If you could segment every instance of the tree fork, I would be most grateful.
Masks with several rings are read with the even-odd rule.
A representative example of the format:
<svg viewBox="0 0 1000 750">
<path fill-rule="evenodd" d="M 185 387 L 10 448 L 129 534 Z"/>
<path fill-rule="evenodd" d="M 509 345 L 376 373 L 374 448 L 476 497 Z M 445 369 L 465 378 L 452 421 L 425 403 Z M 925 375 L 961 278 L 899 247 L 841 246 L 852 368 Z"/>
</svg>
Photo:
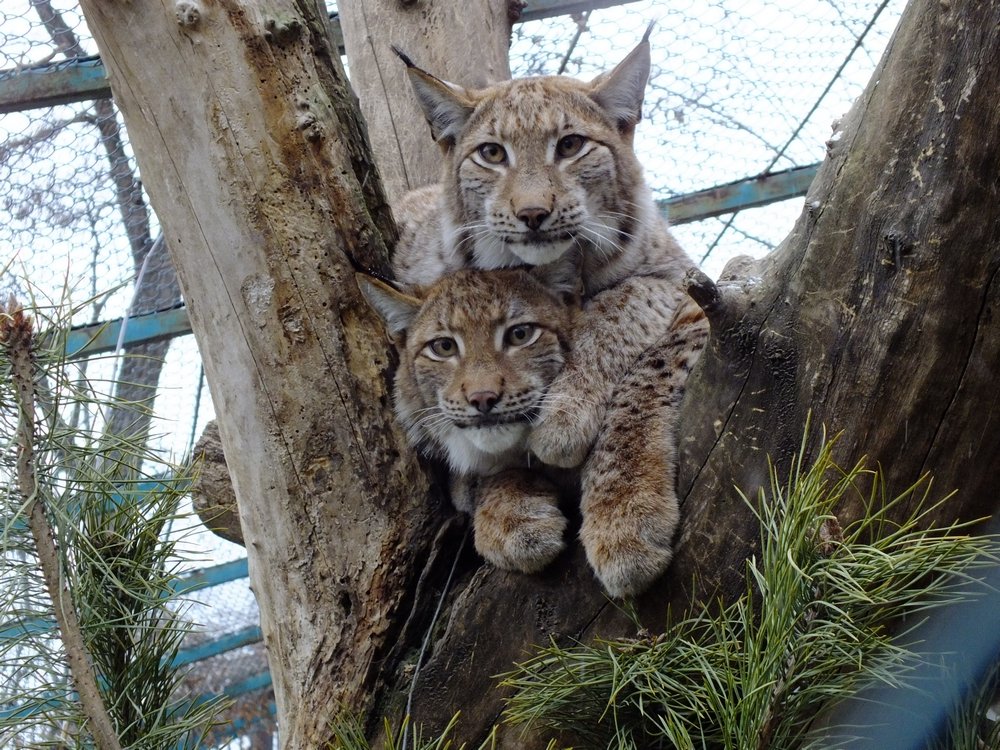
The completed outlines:
<svg viewBox="0 0 1000 750">
<path fill-rule="evenodd" d="M 85 11 L 107 64 L 153 201 L 167 233 L 217 405 L 271 660 L 285 747 L 316 746 L 337 703 L 360 707 L 393 666 L 373 667 L 401 626 L 438 506 L 426 502 L 431 483 L 405 448 L 388 410 L 389 348 L 351 285 L 349 254 L 368 265 L 385 265 L 383 199 L 354 140 L 362 131 L 342 77 L 320 29 L 321 14 L 275 2 L 253 13 L 232 0 L 203 7 L 186 0 L 177 5 L 181 25 L 144 0 L 124 4 L 85 0 Z M 931 469 L 941 490 L 960 489 L 940 515 L 968 519 L 995 509 L 991 471 L 1000 450 L 993 365 L 1000 360 L 998 323 L 1000 114 L 994 102 L 1000 76 L 1000 2 L 913 0 L 871 84 L 848 118 L 790 236 L 771 257 L 731 267 L 715 289 L 695 281 L 713 324 L 713 337 L 687 387 L 679 438 L 684 519 L 674 563 L 666 579 L 636 604 L 650 629 L 663 626 L 668 602 L 678 615 L 742 588 L 744 561 L 758 545 L 758 525 L 733 488 L 751 495 L 767 482 L 767 456 L 783 466 L 800 444 L 806 413 L 813 412 L 813 429 L 845 430 L 837 460 L 849 466 L 864 452 L 881 464 L 892 486 L 900 490 Z M 471 564 L 460 572 L 447 620 L 418 679 L 413 718 L 441 727 L 461 708 L 463 736 L 482 738 L 504 706 L 491 678 L 547 639 L 629 636 L 633 623 L 605 599 L 576 547 L 540 576 L 518 576 Z M 511 747 L 530 747 L 516 729 L 501 740 Z M 847 524 L 859 509 L 845 507 L 837 516 Z"/>
</svg>

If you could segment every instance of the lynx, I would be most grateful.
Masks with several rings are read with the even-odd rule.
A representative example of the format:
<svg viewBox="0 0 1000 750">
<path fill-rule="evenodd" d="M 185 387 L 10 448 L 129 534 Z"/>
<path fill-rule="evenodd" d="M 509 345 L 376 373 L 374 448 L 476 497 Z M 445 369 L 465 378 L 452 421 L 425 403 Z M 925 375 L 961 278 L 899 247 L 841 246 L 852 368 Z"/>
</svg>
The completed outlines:
<svg viewBox="0 0 1000 750">
<path fill-rule="evenodd" d="M 563 549 L 566 520 L 558 509 L 559 491 L 547 478 L 528 469 L 527 437 L 547 390 L 565 363 L 574 309 L 571 294 L 559 294 L 523 268 L 491 271 L 462 270 L 447 276 L 428 287 L 404 291 L 366 275 L 356 275 L 364 297 L 381 316 L 401 355 L 394 382 L 394 407 L 410 441 L 427 455 L 446 461 L 452 473 L 453 498 L 460 509 L 474 514 L 474 539 L 477 550 L 496 566 L 530 573 L 542 569 Z M 477 503 L 463 502 L 474 485 Z"/>
<path fill-rule="evenodd" d="M 407 284 L 425 284 L 462 268 L 579 265 L 583 305 L 574 325 L 570 358 L 549 389 L 528 440 L 530 451 L 548 466 L 582 467 L 583 481 L 581 538 L 591 565 L 608 592 L 618 597 L 639 592 L 667 568 L 678 515 L 674 485 L 674 419 L 686 374 L 704 343 L 708 324 L 682 291 L 682 278 L 692 263 L 673 238 L 657 211 L 632 145 L 649 70 L 648 34 L 618 66 L 589 82 L 562 77 L 531 77 L 474 90 L 447 83 L 422 70 L 400 53 L 444 159 L 441 183 L 409 194 L 397 212 L 402 231 L 392 264 L 397 278 Z"/>
</svg>

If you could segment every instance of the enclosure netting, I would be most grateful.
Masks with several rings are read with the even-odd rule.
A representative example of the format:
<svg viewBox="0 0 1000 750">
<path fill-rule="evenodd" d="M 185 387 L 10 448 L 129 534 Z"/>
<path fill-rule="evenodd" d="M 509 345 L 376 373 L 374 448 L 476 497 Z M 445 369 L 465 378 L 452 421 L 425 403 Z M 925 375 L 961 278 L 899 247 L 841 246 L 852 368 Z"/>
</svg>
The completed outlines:
<svg viewBox="0 0 1000 750">
<path fill-rule="evenodd" d="M 589 78 L 619 60 L 637 43 L 652 20 L 653 69 L 635 145 L 657 198 L 666 199 L 752 176 L 822 162 L 833 122 L 846 112 L 868 81 L 902 10 L 903 0 L 674 0 L 632 3 L 515 25 L 510 56 L 515 76 L 562 73 Z M 110 99 L 31 109 L 7 102 L 8 113 L 0 115 L 0 248 L 4 293 L 73 305 L 76 325 L 173 308 L 182 302 L 174 273 L 159 242 L 159 226 L 146 198 L 122 122 Z M 153 443 L 166 459 L 183 461 L 213 411 L 193 337 L 184 334 L 161 344 L 128 375 L 154 398 Z M 21 76 L 60 62 L 96 55 L 96 48 L 74 0 L 5 0 L 0 11 L 0 92 Z M 804 204 L 801 198 L 686 224 L 674 229 L 683 246 L 714 277 L 733 254 L 764 255 L 785 237 Z M 245 578 L 202 590 L 187 615 L 203 625 L 197 639 L 207 643 L 254 626 L 258 616 Z M 260 644 L 229 650 L 192 666 L 192 689 L 210 694 L 266 671 Z M 246 693 L 220 746 L 270 747 L 267 689 Z M 206 567 L 244 556 L 243 550 L 201 530 L 187 542 L 192 567 Z M 86 364 L 86 377 L 107 377 L 121 364 L 108 357 Z M 5 703 L 9 674 L 0 674 L 0 707 Z M 0 738 L 0 744 L 29 742 L 30 738 Z"/>
</svg>

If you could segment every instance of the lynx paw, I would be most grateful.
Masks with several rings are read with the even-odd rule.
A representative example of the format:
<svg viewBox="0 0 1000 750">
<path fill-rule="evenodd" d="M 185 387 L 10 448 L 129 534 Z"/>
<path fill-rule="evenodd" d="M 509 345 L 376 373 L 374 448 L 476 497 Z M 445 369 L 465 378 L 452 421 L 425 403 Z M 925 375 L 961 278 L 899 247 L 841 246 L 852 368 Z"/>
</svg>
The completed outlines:
<svg viewBox="0 0 1000 750">
<path fill-rule="evenodd" d="M 595 518 L 585 515 L 580 534 L 589 564 L 605 589 L 614 598 L 624 598 L 640 594 L 655 580 L 665 572 L 672 558 L 672 540 L 677 521 L 676 513 L 630 513 L 631 502 L 625 500 L 614 515 Z M 650 503 L 638 499 L 636 504 L 641 508 L 648 508 Z"/>
<path fill-rule="evenodd" d="M 556 492 L 536 491 L 525 494 L 495 492 L 482 494 L 474 516 L 474 540 L 477 551 L 488 561 L 499 568 L 529 573 L 537 572 L 552 562 L 565 547 L 564 536 L 567 520 L 558 509 Z"/>
</svg>

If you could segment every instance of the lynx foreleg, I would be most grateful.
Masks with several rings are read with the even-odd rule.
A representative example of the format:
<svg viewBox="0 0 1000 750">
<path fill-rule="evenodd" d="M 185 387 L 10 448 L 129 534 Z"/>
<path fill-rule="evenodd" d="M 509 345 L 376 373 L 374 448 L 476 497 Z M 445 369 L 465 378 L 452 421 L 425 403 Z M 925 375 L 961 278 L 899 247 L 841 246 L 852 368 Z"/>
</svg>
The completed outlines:
<svg viewBox="0 0 1000 750">
<path fill-rule="evenodd" d="M 703 320 L 670 334 L 645 353 L 615 392 L 595 446 L 582 470 L 582 524 L 580 535 L 590 565 L 609 594 L 618 598 L 639 594 L 666 570 L 672 557 L 672 541 L 680 517 L 676 492 L 676 419 L 688 372 L 704 345 L 708 325 Z"/>
<path fill-rule="evenodd" d="M 619 285 L 600 293 L 586 303 L 574 326 L 571 353 L 562 372 L 548 389 L 539 422 L 529 437 L 529 448 L 543 463 L 566 468 L 580 466 L 596 439 L 611 395 L 641 355 L 667 333 L 682 292 L 675 282 L 654 276 L 628 278 Z"/>
<path fill-rule="evenodd" d="M 500 568 L 528 573 L 537 572 L 550 563 L 565 547 L 564 534 L 567 522 L 558 506 L 559 494 L 555 486 L 545 478 L 526 469 L 511 468 L 492 476 L 480 478 L 475 489 L 475 507 L 473 518 L 475 548 L 486 560 Z"/>
</svg>

